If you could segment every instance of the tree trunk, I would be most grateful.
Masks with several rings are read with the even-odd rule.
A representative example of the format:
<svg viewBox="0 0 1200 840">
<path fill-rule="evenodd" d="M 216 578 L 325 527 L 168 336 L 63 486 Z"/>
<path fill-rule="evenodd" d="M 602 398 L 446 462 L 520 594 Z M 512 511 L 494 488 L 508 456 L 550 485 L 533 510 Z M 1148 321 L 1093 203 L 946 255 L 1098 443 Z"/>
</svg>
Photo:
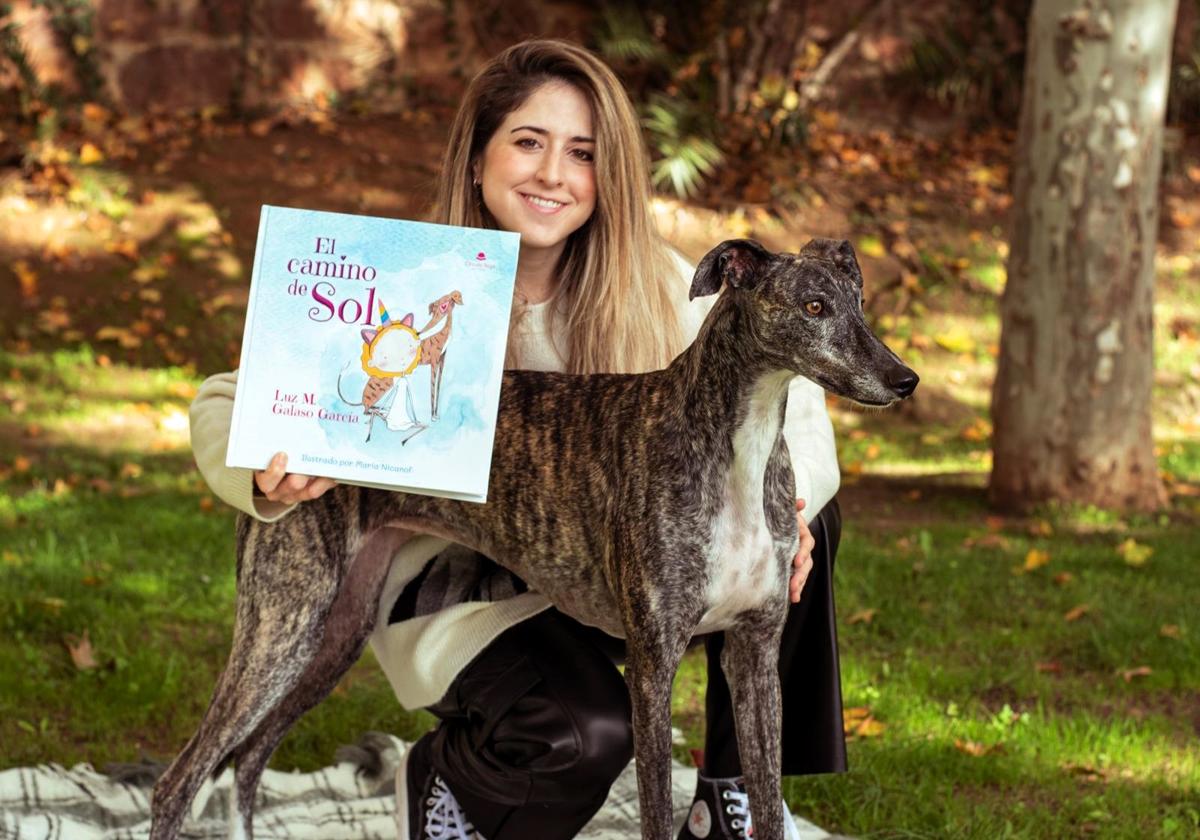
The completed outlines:
<svg viewBox="0 0 1200 840">
<path fill-rule="evenodd" d="M 993 391 L 994 461 L 990 490 L 993 503 L 1008 509 L 1049 500 L 1089 503 L 1108 508 L 1152 510 L 1166 502 L 1153 450 L 1150 413 L 1153 376 L 1152 308 L 1159 177 L 1171 39 L 1177 0 L 1036 0 L 1032 14 L 1014 179 L 1013 223 L 1007 285 L 1001 304 L 1002 336 L 997 377 Z"/>
</svg>

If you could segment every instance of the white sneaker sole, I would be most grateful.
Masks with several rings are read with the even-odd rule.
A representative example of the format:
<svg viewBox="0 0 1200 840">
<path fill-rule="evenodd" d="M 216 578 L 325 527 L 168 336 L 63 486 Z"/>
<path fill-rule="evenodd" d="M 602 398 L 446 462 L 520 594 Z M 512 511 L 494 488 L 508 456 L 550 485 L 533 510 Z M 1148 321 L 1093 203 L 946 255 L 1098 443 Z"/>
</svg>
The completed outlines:
<svg viewBox="0 0 1200 840">
<path fill-rule="evenodd" d="M 407 794 L 407 778 L 408 756 L 407 751 L 399 762 L 399 766 L 396 772 L 396 795 L 395 820 L 397 827 L 397 840 L 410 840 Z"/>
</svg>

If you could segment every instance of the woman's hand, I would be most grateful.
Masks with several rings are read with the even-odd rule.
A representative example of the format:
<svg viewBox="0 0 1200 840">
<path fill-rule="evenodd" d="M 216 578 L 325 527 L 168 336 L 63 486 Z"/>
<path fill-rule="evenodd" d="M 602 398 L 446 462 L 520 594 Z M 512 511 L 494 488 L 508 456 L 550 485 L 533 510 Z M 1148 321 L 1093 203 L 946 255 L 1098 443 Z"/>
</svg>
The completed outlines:
<svg viewBox="0 0 1200 840">
<path fill-rule="evenodd" d="M 800 599 L 802 589 L 813 566 L 811 554 L 816 542 L 801 512 L 806 505 L 805 499 L 797 499 L 796 504 L 797 518 L 799 533 L 799 548 L 793 562 L 793 571 L 789 586 L 789 592 L 791 603 L 797 603 Z"/>
<path fill-rule="evenodd" d="M 266 470 L 254 472 L 254 479 L 257 487 L 269 501 L 292 504 L 317 498 L 338 483 L 334 479 L 286 473 L 287 455 L 280 451 L 273 457 Z"/>
</svg>

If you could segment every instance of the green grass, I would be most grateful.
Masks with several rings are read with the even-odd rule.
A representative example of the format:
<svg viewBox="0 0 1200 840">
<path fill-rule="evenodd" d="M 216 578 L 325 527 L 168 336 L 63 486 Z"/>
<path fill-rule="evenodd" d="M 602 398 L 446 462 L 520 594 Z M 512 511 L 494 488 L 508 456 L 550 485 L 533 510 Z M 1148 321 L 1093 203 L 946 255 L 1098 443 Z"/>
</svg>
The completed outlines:
<svg viewBox="0 0 1200 840">
<path fill-rule="evenodd" d="M 1200 685 L 1200 648 L 1194 606 L 1200 538 L 1193 524 L 1132 528 L 1127 532 L 1156 549 L 1145 567 L 1129 568 L 1116 553 L 1116 534 L 1082 535 L 1059 525 L 1048 538 L 1010 532 L 1008 548 L 964 549 L 972 527 L 940 524 L 928 527 L 930 552 L 895 547 L 897 538 L 918 546 L 920 532 L 852 534 L 842 546 L 837 581 L 842 616 L 868 607 L 878 610 L 869 624 L 842 625 L 843 677 L 848 705 L 866 705 L 886 728 L 879 737 L 851 741 L 851 774 L 842 779 L 793 780 L 788 790 L 805 811 L 845 832 L 876 836 L 1081 836 L 1092 826 L 1106 837 L 1195 836 L 1200 783 L 1200 752 L 1195 739 L 1196 687 Z M 1049 553 L 1051 563 L 1033 572 L 1013 574 L 1033 546 Z M 1091 610 L 1073 623 L 1063 617 L 1081 603 Z M 1148 676 L 1125 678 L 1124 673 L 1142 665 L 1152 669 Z M 1057 585 L 1053 576 L 1066 572 L 1074 578 Z M 958 748 L 972 741 L 983 756 Z"/>
<path fill-rule="evenodd" d="M 848 512 L 837 572 L 845 705 L 865 710 L 880 726 L 877 733 L 850 737 L 850 774 L 788 780 L 786 793 L 795 810 L 831 830 L 876 837 L 1195 837 L 1200 827 L 1200 757 L 1195 728 L 1200 717 L 1200 626 L 1195 617 L 1200 531 L 1185 498 L 1168 515 L 1126 518 L 1089 508 L 1048 509 L 1033 519 L 990 519 L 983 498 L 987 439 L 967 430 L 980 424 L 975 407 L 944 427 L 876 414 L 840 416 L 841 458 L 847 469 L 842 497 Z M 233 514 L 212 499 L 192 468 L 180 417 L 198 381 L 187 368 L 142 369 L 102 361 L 86 347 L 49 353 L 0 354 L 0 613 L 0 673 L 21 676 L 0 683 L 0 766 L 169 758 L 193 732 L 227 652 L 233 608 Z M 272 762 L 279 769 L 311 769 L 330 763 L 336 747 L 374 728 L 412 739 L 430 725 L 430 716 L 401 709 L 368 653 L 330 697 L 291 732 Z M 685 734 L 677 758 L 703 743 L 703 652 L 692 652 L 675 683 L 675 722 Z M 1200 477 L 1200 445 L 1174 439 L 1162 445 L 1162 468 L 1190 482 Z M 80 670 L 66 648 L 87 632 L 97 667 Z M 1153 550 L 1143 566 L 1129 566 L 1116 549 L 1127 538 Z M 1024 572 L 1029 550 L 1045 552 L 1050 562 Z M 1064 616 L 1081 604 L 1089 609 L 1074 622 Z"/>
<path fill-rule="evenodd" d="M 228 651 L 234 602 L 233 512 L 214 502 L 193 468 L 186 446 L 186 427 L 176 422 L 195 389 L 196 378 L 178 367 L 150 371 L 99 362 L 89 349 L 44 354 L 0 354 L 3 399 L 0 408 L 0 492 L 0 673 L 20 678 L 0 680 L 0 767 L 51 761 L 58 763 L 132 761 L 144 754 L 168 759 L 194 731 Z M 312 769 L 329 763 L 338 744 L 355 742 L 365 729 L 383 729 L 411 739 L 430 723 L 427 714 L 405 714 L 368 654 L 327 702 L 303 720 L 276 753 L 275 767 Z M 96 668 L 77 669 L 67 649 L 87 633 Z"/>
</svg>

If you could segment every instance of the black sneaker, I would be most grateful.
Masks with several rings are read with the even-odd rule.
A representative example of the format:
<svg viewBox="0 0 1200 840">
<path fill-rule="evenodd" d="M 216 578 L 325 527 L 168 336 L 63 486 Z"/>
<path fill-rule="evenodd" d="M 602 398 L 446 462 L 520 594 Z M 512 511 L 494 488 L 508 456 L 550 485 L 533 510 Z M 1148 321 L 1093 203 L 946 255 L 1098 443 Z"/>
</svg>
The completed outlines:
<svg viewBox="0 0 1200 840">
<path fill-rule="evenodd" d="M 676 840 L 750 840 L 753 836 L 753 826 L 743 777 L 711 779 L 698 772 L 697 788 L 692 806 Z M 780 803 L 783 809 L 785 838 L 789 840 L 798 840 L 798 833 L 791 814 L 785 803 Z"/>
<path fill-rule="evenodd" d="M 443 779 L 434 771 L 429 755 L 429 749 L 432 733 L 426 733 L 411 746 L 400 763 L 396 778 L 396 818 L 399 840 L 484 840 L 475 831 Z"/>
<path fill-rule="evenodd" d="M 692 806 L 678 836 L 678 840 L 746 840 L 751 837 L 750 817 L 747 796 L 742 778 L 711 779 L 698 773 L 697 788 Z"/>
</svg>

